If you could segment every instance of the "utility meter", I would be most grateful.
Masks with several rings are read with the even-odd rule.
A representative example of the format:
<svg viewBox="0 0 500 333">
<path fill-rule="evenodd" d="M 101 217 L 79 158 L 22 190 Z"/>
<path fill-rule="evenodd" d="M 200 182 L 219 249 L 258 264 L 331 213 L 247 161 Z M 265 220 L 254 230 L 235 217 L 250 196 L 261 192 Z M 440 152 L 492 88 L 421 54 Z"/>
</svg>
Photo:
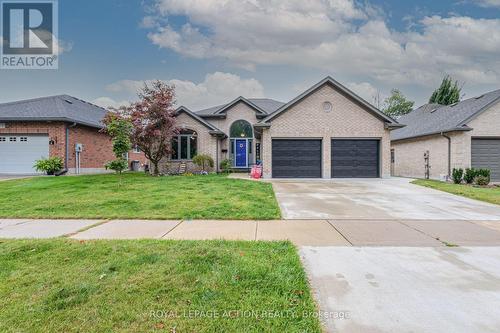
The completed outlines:
<svg viewBox="0 0 500 333">
<path fill-rule="evenodd" d="M 83 144 L 79 143 L 75 144 L 75 151 L 78 152 L 82 152 L 83 150 Z"/>
</svg>

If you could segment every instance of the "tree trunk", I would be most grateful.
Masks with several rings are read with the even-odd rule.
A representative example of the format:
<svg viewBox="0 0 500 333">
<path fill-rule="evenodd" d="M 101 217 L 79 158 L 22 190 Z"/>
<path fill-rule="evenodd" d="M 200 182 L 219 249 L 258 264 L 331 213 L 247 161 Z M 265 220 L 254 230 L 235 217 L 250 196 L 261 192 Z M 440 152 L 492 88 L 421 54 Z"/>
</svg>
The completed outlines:
<svg viewBox="0 0 500 333">
<path fill-rule="evenodd" d="M 158 161 L 151 161 L 153 165 L 153 175 L 157 176 L 159 173 Z"/>
</svg>

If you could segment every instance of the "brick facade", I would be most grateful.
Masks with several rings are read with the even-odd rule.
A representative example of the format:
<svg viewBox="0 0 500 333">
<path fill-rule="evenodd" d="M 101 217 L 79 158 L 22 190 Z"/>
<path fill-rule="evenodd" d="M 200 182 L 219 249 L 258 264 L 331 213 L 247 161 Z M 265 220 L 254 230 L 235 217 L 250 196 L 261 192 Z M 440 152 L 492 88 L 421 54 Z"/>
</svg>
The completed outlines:
<svg viewBox="0 0 500 333">
<path fill-rule="evenodd" d="M 263 130 L 262 138 L 263 172 L 265 178 L 272 178 L 272 138 L 318 138 L 322 139 L 323 178 L 331 178 L 331 138 L 372 138 L 379 139 L 381 152 L 380 163 L 381 177 L 388 177 L 390 173 L 390 140 L 389 131 L 385 127 L 384 121 L 380 120 L 347 97 L 340 93 L 330 86 L 325 85 L 304 99 L 276 118 L 272 120 L 270 128 Z M 333 110 L 329 112 L 323 111 L 323 103 L 327 101 L 333 104 Z"/>
<path fill-rule="evenodd" d="M 258 122 L 259 120 L 256 115 L 256 111 L 245 103 L 239 102 L 230 108 L 226 110 L 226 118 L 222 119 L 213 119 L 215 120 L 208 119 L 209 122 L 229 136 L 231 126 L 235 121 L 240 120 L 244 120 L 248 122 L 252 125 Z M 230 137 L 222 140 L 221 143 L 221 147 L 219 150 L 219 161 L 230 157 Z M 249 161 L 249 165 L 255 164 L 255 145 L 261 141 L 255 138 L 255 132 L 254 135 L 251 152 L 252 151 L 251 161 Z M 227 154 L 223 154 L 221 150 L 227 150 Z"/>
<path fill-rule="evenodd" d="M 182 113 L 177 116 L 177 125 L 179 128 L 192 130 L 196 132 L 198 136 L 197 147 L 198 154 L 206 154 L 212 157 L 216 165 L 211 171 L 218 171 L 217 167 L 223 159 L 229 158 L 230 154 L 230 138 L 218 138 L 210 134 L 208 128 L 197 120 L 185 113 Z M 238 120 L 246 120 L 252 125 L 260 121 L 256 116 L 256 111 L 243 102 L 239 102 L 226 110 L 226 117 L 222 119 L 210 118 L 205 120 L 229 136 L 230 134 L 230 128 L 233 123 Z M 165 173 L 176 173 L 178 172 L 181 161 L 174 161 L 167 158 L 160 162 L 160 172 Z M 188 172 L 197 172 L 201 171 L 199 167 L 195 165 L 190 161 L 182 161 L 186 163 Z M 253 139 L 251 160 L 248 165 L 255 164 L 255 144 L 261 141 L 254 138 Z"/>
<path fill-rule="evenodd" d="M 115 159 L 112 149 L 111 140 L 109 136 L 103 133 L 99 129 L 80 125 L 72 126 L 72 124 L 61 122 L 6 122 L 6 128 L 0 128 L 0 134 L 48 134 L 50 141 L 54 143 L 49 145 L 49 154 L 51 158 L 57 156 L 65 161 L 66 153 L 66 129 L 69 129 L 68 163 L 67 167 L 70 173 L 75 172 L 76 160 L 75 144 L 79 143 L 83 144 L 83 150 L 80 163 L 81 173 L 105 172 L 104 164 L 109 161 Z M 143 153 L 139 153 L 129 152 L 129 160 L 138 160 L 143 164 L 148 163 Z"/>
<path fill-rule="evenodd" d="M 442 179 L 448 175 L 448 140 L 440 135 L 433 135 L 411 139 L 392 141 L 391 146 L 395 153 L 395 162 L 393 168 L 393 176 L 399 176 L 417 178 L 425 178 L 425 173 L 424 152 L 429 150 L 430 156 L 430 179 Z M 456 168 L 471 168 L 471 152 L 472 138 L 483 137 L 493 137 L 500 138 L 500 103 L 498 103 L 471 121 L 466 125 L 474 129 L 471 131 L 446 133 L 451 139 L 451 169 Z"/>
<path fill-rule="evenodd" d="M 385 177 L 390 176 L 390 132 L 385 126 L 385 122 L 368 111 L 353 100 L 328 85 L 324 85 L 272 121 L 270 129 L 264 129 L 261 137 L 257 139 L 254 134 L 249 165 L 256 163 L 256 144 L 261 142 L 261 155 L 264 177 L 268 178 L 272 176 L 272 138 L 322 138 L 323 178 L 331 178 L 331 138 L 353 138 L 376 139 L 380 141 L 380 176 Z M 219 139 L 209 134 L 209 129 L 198 121 L 185 113 L 181 113 L 177 118 L 178 126 L 195 131 L 198 136 L 198 153 L 209 154 L 216 163 L 230 157 L 230 127 L 236 120 L 247 120 L 252 126 L 260 121 L 255 110 L 243 102 L 239 102 L 225 110 L 225 118 L 206 117 L 205 120 L 226 134 L 227 138 Z M 164 159 L 161 164 L 161 172 L 169 172 L 176 173 L 179 169 L 179 161 Z M 333 110 L 327 113 L 323 109 L 323 104 L 326 100 L 333 104 Z M 188 171 L 200 171 L 190 161 L 186 161 Z"/>
<path fill-rule="evenodd" d="M 177 116 L 177 126 L 182 129 L 187 129 L 196 132 L 197 136 L 197 150 L 198 154 L 206 154 L 212 157 L 216 164 L 217 160 L 216 156 L 217 152 L 218 139 L 210 134 L 208 128 L 197 120 L 185 113 L 182 113 Z M 169 158 L 165 158 L 160 162 L 159 167 L 161 173 L 177 173 L 181 162 L 179 161 L 173 161 Z M 186 162 L 188 172 L 196 172 L 201 170 L 190 161 L 183 161 Z M 214 170 L 209 171 L 215 171 L 215 167 Z"/>
</svg>

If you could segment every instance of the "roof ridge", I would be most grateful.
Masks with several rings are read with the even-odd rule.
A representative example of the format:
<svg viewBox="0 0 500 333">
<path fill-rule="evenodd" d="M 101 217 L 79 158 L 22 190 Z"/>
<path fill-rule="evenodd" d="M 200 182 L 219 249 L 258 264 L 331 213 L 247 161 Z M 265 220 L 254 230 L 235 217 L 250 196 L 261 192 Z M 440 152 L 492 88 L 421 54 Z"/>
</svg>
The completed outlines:
<svg viewBox="0 0 500 333">
<path fill-rule="evenodd" d="M 14 101 L 2 103 L 0 103 L 0 107 L 1 106 L 13 105 L 25 103 L 34 102 L 41 100 L 44 100 L 56 98 L 60 98 L 64 96 L 70 96 L 65 94 L 61 94 L 59 95 L 55 95 L 39 97 L 28 99 Z"/>
</svg>

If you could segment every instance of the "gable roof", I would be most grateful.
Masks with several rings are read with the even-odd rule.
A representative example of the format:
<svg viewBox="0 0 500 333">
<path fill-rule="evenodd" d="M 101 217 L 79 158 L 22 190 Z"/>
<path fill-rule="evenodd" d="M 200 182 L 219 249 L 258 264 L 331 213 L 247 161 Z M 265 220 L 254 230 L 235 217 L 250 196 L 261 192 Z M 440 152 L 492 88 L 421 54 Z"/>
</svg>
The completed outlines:
<svg viewBox="0 0 500 333">
<path fill-rule="evenodd" d="M 211 124 L 206 121 L 196 114 L 188 109 L 188 108 L 184 106 L 180 106 L 180 107 L 176 109 L 176 115 L 180 114 L 181 113 L 185 113 L 187 114 L 208 128 L 211 134 L 224 134 L 223 132 Z"/>
<path fill-rule="evenodd" d="M 0 104 L 0 121 L 59 121 L 72 122 L 96 128 L 103 128 L 102 120 L 108 111 L 95 105 L 77 98 L 67 95 L 58 95 L 54 96 L 44 97 Z"/>
<path fill-rule="evenodd" d="M 391 140 L 400 140 L 441 133 L 453 131 L 465 131 L 473 129 L 466 125 L 481 113 L 500 101 L 500 90 L 496 90 L 480 96 L 467 99 L 458 103 L 447 106 L 436 104 L 426 104 L 398 119 L 399 122 L 407 126 L 391 133 Z"/>
<path fill-rule="evenodd" d="M 395 128 L 402 127 L 396 120 L 386 115 L 372 105 L 350 90 L 332 78 L 333 77 L 328 76 L 289 102 L 285 104 L 273 113 L 268 116 L 259 123 L 267 123 L 278 117 L 280 115 L 285 112 L 298 103 L 325 85 L 329 85 L 339 91 L 346 96 L 350 98 L 366 110 L 371 113 L 378 118 L 384 121 L 391 127 Z"/>
<path fill-rule="evenodd" d="M 228 111 L 226 110 L 239 102 L 243 102 L 245 103 L 257 111 L 260 116 L 266 116 L 271 113 L 275 111 L 285 103 L 274 100 L 265 98 L 249 98 L 239 97 L 229 103 L 208 108 L 197 111 L 194 112 L 201 117 L 212 117 L 223 116 L 224 111 Z"/>
</svg>

